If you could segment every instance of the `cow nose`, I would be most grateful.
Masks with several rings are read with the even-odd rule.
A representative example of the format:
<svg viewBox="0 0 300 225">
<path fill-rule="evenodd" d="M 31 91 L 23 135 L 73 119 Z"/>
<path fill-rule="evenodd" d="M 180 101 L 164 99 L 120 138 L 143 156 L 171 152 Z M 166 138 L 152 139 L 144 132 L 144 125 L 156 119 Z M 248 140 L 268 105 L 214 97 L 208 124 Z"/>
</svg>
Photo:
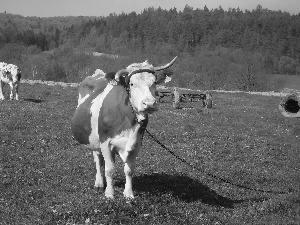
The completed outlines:
<svg viewBox="0 0 300 225">
<path fill-rule="evenodd" d="M 146 109 L 149 108 L 156 108 L 157 103 L 156 99 L 147 99 L 143 100 L 143 105 Z"/>
</svg>

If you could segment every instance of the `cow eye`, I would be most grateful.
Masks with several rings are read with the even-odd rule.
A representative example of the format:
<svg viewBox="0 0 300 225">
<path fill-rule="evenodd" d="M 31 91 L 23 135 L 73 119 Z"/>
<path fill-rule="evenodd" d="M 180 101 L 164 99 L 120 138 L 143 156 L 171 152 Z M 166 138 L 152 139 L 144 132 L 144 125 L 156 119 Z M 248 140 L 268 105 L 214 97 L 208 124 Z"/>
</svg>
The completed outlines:
<svg viewBox="0 0 300 225">
<path fill-rule="evenodd" d="M 133 83 L 130 83 L 131 88 L 133 85 Z"/>
</svg>

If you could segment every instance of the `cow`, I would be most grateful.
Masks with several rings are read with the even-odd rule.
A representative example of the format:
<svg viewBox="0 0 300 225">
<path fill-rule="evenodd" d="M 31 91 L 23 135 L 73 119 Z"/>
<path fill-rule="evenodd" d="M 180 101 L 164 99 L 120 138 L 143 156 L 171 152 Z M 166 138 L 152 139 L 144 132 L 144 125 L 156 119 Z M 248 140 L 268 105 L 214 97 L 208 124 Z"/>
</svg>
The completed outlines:
<svg viewBox="0 0 300 225">
<path fill-rule="evenodd" d="M 10 100 L 13 100 L 14 94 L 15 91 L 15 99 L 18 100 L 19 100 L 18 91 L 19 86 L 21 77 L 21 71 L 16 65 L 4 63 L 5 62 L 1 62 L 0 65 L 0 100 L 4 100 L 5 99 L 3 95 L 3 85 L 4 83 L 9 84 L 11 92 L 10 95 Z"/>
<path fill-rule="evenodd" d="M 93 150 L 93 155 L 96 166 L 96 177 L 94 187 L 104 191 L 107 198 L 114 198 L 113 178 L 115 165 L 115 156 L 117 152 L 124 163 L 124 171 L 126 179 L 124 193 L 124 197 L 130 199 L 134 198 L 132 187 L 132 178 L 135 164 L 135 160 L 141 148 L 143 135 L 148 123 L 148 115 L 158 110 L 157 103 L 155 97 L 156 85 L 164 82 L 168 77 L 164 74 L 156 74 L 157 71 L 161 71 L 172 66 L 176 60 L 176 56 L 171 62 L 163 66 L 155 67 L 149 64 L 147 60 L 142 63 L 134 63 L 125 68 L 115 72 L 86 77 L 79 86 L 79 99 L 77 107 L 71 121 L 71 128 L 74 138 L 81 144 L 86 145 Z"/>
</svg>

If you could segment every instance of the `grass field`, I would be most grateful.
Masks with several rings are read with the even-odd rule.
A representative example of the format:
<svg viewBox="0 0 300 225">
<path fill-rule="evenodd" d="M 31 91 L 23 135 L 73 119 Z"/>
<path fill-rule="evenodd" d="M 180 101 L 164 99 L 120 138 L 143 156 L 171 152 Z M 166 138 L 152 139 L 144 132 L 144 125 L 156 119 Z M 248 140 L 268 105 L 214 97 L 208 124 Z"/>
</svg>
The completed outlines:
<svg viewBox="0 0 300 225">
<path fill-rule="evenodd" d="M 148 130 L 167 146 L 180 156 L 207 173 L 211 173 L 236 183 L 265 190 L 295 192 L 290 194 L 276 195 L 246 190 L 235 186 L 223 183 L 195 170 L 179 161 L 159 146 L 146 134 L 144 138 L 143 148 L 137 160 L 135 176 L 133 182 L 136 199 L 128 203 L 122 196 L 125 179 L 121 162 L 118 157 L 115 184 L 117 192 L 115 201 L 105 199 L 103 195 L 92 188 L 95 176 L 95 168 L 91 152 L 73 139 L 70 129 L 70 120 L 77 104 L 77 88 L 54 86 L 21 84 L 20 93 L 21 101 L 0 101 L 0 224 L 300 224 L 300 196 L 299 192 L 300 174 L 300 118 L 289 119 L 282 116 L 277 108 L 281 98 L 240 93 L 213 93 L 213 108 L 209 110 L 203 109 L 200 103 L 185 103 L 184 109 L 174 110 L 169 102 L 160 102 L 160 111 L 150 117 Z"/>
<path fill-rule="evenodd" d="M 283 78 L 285 80 L 286 80 L 285 88 L 292 89 L 300 91 L 300 75 L 276 75 L 276 77 Z"/>
</svg>

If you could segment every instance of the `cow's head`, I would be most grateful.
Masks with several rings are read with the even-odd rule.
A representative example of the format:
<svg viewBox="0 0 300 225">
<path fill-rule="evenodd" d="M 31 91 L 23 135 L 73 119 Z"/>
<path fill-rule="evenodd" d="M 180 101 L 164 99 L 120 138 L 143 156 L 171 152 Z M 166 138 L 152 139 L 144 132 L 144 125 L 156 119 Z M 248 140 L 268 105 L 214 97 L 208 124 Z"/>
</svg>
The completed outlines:
<svg viewBox="0 0 300 225">
<path fill-rule="evenodd" d="M 115 75 L 114 80 L 118 83 L 123 85 L 127 90 L 130 99 L 131 105 L 133 109 L 139 116 L 144 117 L 148 114 L 158 110 L 157 106 L 157 102 L 155 96 L 156 85 L 165 82 L 167 77 L 164 73 L 160 74 L 156 74 L 156 72 L 167 69 L 172 66 L 176 59 L 176 56 L 171 62 L 163 66 L 155 67 L 150 64 L 146 61 L 142 63 L 135 63 L 130 65 L 125 69 L 118 71 Z"/>
<path fill-rule="evenodd" d="M 8 66 L 7 64 L 6 71 L 9 76 L 9 79 L 12 80 L 13 83 L 17 83 L 15 82 L 20 81 L 21 77 L 21 70 L 16 66 L 12 64 L 9 64 Z"/>
</svg>

